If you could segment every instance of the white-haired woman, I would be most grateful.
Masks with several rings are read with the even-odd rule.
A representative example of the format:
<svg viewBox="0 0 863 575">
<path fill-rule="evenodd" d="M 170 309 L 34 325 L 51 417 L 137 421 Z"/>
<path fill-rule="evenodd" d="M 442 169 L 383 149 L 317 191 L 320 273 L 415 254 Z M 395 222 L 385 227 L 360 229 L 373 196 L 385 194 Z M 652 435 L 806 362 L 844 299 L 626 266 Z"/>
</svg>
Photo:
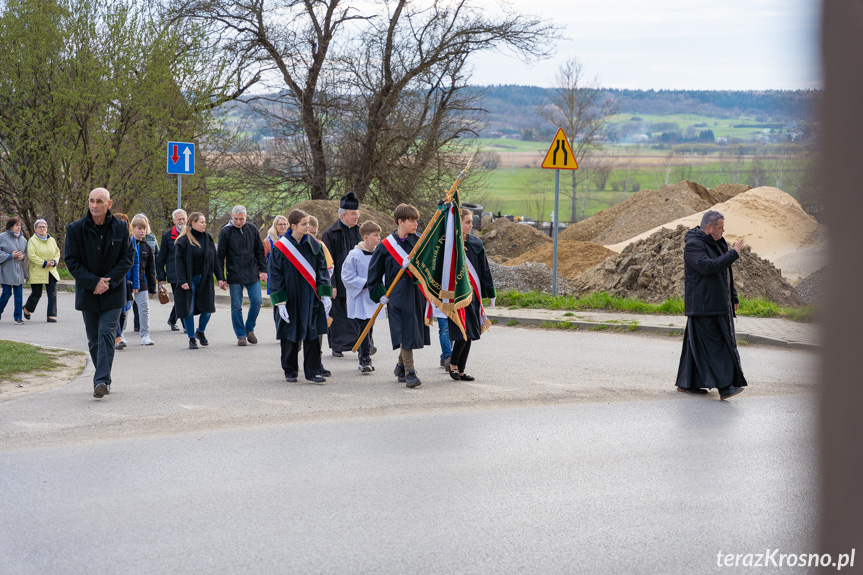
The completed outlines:
<svg viewBox="0 0 863 575">
<path fill-rule="evenodd" d="M 41 298 L 44 285 L 47 295 L 47 322 L 55 323 L 57 314 L 56 287 L 60 278 L 57 269 L 60 257 L 60 252 L 56 239 L 49 235 L 47 221 L 39 218 L 34 224 L 35 233 L 29 240 L 27 246 L 31 292 L 23 308 L 24 319 L 30 320 Z"/>
<path fill-rule="evenodd" d="M 266 261 L 269 263 L 270 255 L 275 245 L 289 230 L 288 218 L 283 215 L 276 215 L 272 224 L 267 233 L 267 236 L 263 243 Z M 270 295 L 269 278 L 267 281 L 267 294 Z"/>
</svg>

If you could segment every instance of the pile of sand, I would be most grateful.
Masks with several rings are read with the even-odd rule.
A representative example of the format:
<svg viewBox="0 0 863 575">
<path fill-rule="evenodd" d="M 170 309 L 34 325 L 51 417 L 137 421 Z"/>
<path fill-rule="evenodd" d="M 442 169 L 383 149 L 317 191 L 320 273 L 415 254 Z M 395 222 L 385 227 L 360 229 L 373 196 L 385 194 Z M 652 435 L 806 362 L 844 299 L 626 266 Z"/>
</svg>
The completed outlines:
<svg viewBox="0 0 863 575">
<path fill-rule="evenodd" d="M 338 218 L 339 201 L 333 200 L 308 200 L 294 206 L 290 209 L 300 209 L 317 218 L 319 223 L 318 239 Z M 366 204 L 360 204 L 359 210 L 360 214 L 359 223 L 361 224 L 368 220 L 372 220 L 382 227 L 382 237 L 393 232 L 396 228 L 392 215 L 375 209 Z M 284 215 L 290 212 L 289 210 Z"/>
<path fill-rule="evenodd" d="M 825 242 L 826 235 L 824 227 L 802 209 L 799 203 L 787 193 L 772 187 L 759 187 L 735 196 L 729 200 L 710 207 L 725 215 L 725 237 L 730 246 L 740 238 L 751 247 L 753 252 L 777 265 L 785 258 L 794 270 L 788 275 L 795 278 L 809 275 L 825 265 L 826 246 L 800 251 Z M 660 229 L 674 229 L 680 225 L 690 228 L 698 226 L 705 209 L 697 213 L 671 221 L 621 242 L 605 246 L 620 253 L 629 245 L 650 236 Z"/>
<path fill-rule="evenodd" d="M 528 261 L 512 267 L 500 264 L 490 259 L 489 264 L 495 287 L 498 293 L 508 290 L 515 290 L 520 292 L 535 291 L 551 293 L 552 289 L 552 273 L 550 267 L 542 263 Z M 570 292 L 567 279 L 563 277 L 559 269 L 557 285 L 558 294 L 562 295 Z"/>
<path fill-rule="evenodd" d="M 617 253 L 598 244 L 578 241 L 558 241 L 558 274 L 569 278 L 573 278 Z M 506 261 L 506 266 L 515 266 L 527 262 L 537 262 L 544 263 L 549 269 L 553 269 L 553 243 L 549 242 L 519 256 Z"/>
<path fill-rule="evenodd" d="M 550 237 L 534 227 L 515 223 L 503 218 L 499 218 L 487 226 L 480 237 L 484 244 L 486 253 L 488 257 L 499 263 L 507 262 L 510 258 L 515 258 L 538 247 L 553 242 Z"/>
<path fill-rule="evenodd" d="M 746 185 L 726 184 L 710 190 L 697 183 L 684 180 L 675 184 L 668 184 L 656 191 L 647 189 L 636 193 L 626 200 L 575 224 L 570 225 L 561 234 L 561 239 L 586 241 L 603 244 L 612 244 L 626 240 L 638 234 L 675 219 L 708 209 L 712 205 L 725 201 L 732 197 L 749 189 Z"/>
<path fill-rule="evenodd" d="M 648 237 L 629 244 L 618 256 L 610 258 L 568 283 L 575 294 L 604 291 L 625 297 L 632 297 L 655 303 L 676 296 L 684 296 L 684 263 L 683 258 L 684 236 L 690 227 L 679 226 L 675 229 L 660 229 Z M 757 256 L 746 246 L 741 257 L 733 266 L 735 284 L 739 297 L 764 297 L 782 306 L 799 306 L 803 303 L 796 291 L 770 262 Z"/>
</svg>

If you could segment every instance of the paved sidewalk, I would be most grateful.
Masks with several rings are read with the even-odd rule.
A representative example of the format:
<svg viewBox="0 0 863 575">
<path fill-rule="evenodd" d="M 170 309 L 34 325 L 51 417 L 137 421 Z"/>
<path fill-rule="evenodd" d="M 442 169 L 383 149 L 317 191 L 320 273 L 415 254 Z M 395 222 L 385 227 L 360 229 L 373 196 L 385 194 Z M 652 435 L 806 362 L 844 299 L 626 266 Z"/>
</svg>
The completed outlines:
<svg viewBox="0 0 863 575">
<path fill-rule="evenodd" d="M 574 311 L 520 308 L 516 309 L 499 307 L 487 310 L 489 317 L 502 325 L 514 321 L 521 325 L 541 325 L 546 322 L 558 322 L 565 321 L 578 328 L 595 329 L 606 325 L 608 329 L 621 330 L 644 331 L 671 334 L 681 333 L 686 324 L 686 316 L 636 314 L 632 313 L 597 311 Z M 779 318 L 764 318 L 738 317 L 736 322 L 737 340 L 766 345 L 793 348 L 816 349 L 820 347 L 821 330 L 819 325 L 811 323 L 801 323 Z M 229 304 L 231 299 L 227 291 L 222 291 L 216 288 L 216 303 Z M 74 291 L 74 281 L 62 280 L 58 283 L 63 290 Z M 262 296 L 264 306 L 270 306 L 269 297 L 265 292 Z M 244 296 L 244 301 L 248 304 L 248 298 Z"/>
</svg>

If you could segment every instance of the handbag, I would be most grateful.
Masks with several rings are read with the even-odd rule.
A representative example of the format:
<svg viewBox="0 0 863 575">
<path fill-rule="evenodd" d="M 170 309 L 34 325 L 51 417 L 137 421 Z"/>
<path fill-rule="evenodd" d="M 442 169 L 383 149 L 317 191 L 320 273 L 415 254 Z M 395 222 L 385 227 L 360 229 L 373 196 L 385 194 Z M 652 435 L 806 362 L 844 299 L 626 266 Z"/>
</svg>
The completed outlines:
<svg viewBox="0 0 863 575">
<path fill-rule="evenodd" d="M 163 284 L 159 283 L 157 288 L 158 296 L 160 304 L 168 304 L 170 301 L 170 299 L 167 291 Z"/>
</svg>

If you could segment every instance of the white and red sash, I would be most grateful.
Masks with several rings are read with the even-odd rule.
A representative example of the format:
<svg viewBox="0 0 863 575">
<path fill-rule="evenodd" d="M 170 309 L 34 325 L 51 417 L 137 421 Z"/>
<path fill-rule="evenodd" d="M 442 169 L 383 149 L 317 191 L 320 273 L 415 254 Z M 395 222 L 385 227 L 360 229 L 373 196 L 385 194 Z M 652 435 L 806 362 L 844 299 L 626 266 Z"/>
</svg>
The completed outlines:
<svg viewBox="0 0 863 575">
<path fill-rule="evenodd" d="M 409 256 L 393 237 L 392 235 L 388 235 L 382 242 L 386 250 L 390 254 L 400 267 L 406 267 L 405 272 L 412 278 L 414 277 L 409 268 L 404 265 L 410 262 Z M 433 307 L 428 298 L 422 284 L 419 285 L 422 294 L 426 300 L 426 306 L 424 316 L 426 323 L 430 322 L 433 311 Z"/>
<path fill-rule="evenodd" d="M 491 321 L 487 318 L 482 301 L 480 279 L 474 267 L 469 258 L 465 257 L 465 261 L 468 271 L 470 283 L 475 294 L 476 299 L 479 305 L 481 326 L 481 331 L 488 329 L 491 325 Z"/>
<path fill-rule="evenodd" d="M 308 283 L 311 286 L 317 298 L 317 293 L 316 276 L 314 268 L 295 246 L 288 240 L 286 236 L 282 236 L 274 245 L 288 260 Z"/>
</svg>

